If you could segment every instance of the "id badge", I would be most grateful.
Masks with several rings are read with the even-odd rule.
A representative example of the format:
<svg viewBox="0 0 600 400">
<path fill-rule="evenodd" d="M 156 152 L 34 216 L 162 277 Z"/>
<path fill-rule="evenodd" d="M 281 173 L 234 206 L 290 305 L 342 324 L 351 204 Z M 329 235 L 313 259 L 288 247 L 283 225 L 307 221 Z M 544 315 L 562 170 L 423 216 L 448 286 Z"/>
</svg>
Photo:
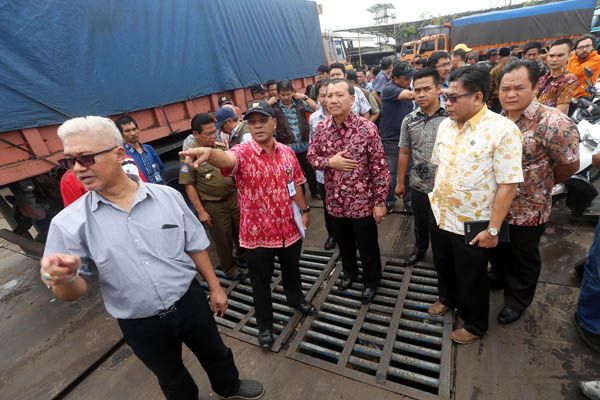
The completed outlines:
<svg viewBox="0 0 600 400">
<path fill-rule="evenodd" d="M 289 181 L 287 185 L 288 192 L 290 196 L 291 197 L 295 196 L 296 192 L 295 185 L 293 181 Z"/>
</svg>

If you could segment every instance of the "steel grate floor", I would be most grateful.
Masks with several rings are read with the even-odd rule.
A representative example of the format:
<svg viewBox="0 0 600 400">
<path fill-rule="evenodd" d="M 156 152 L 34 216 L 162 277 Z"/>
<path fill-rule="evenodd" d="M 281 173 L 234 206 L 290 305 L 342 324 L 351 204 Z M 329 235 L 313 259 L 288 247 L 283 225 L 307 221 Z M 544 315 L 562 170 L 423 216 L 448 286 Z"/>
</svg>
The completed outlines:
<svg viewBox="0 0 600 400">
<path fill-rule="evenodd" d="M 437 275 L 432 265 L 421 263 L 407 268 L 401 260 L 383 259 L 383 277 L 375 299 L 370 305 L 365 306 L 359 301 L 363 287 L 362 283 L 353 283 L 351 288 L 343 292 L 337 289 L 341 268 L 337 268 L 315 306 L 319 309 L 319 314 L 304 321 L 288 350 L 287 357 L 391 391 L 422 399 L 450 399 L 451 347 L 452 316 L 450 312 L 445 317 L 432 317 L 427 314 L 427 308 L 437 300 Z"/>
<path fill-rule="evenodd" d="M 258 331 L 255 320 L 251 285 L 249 279 L 243 282 L 232 282 L 221 270 L 216 270 L 217 276 L 228 297 L 228 308 L 224 317 L 215 317 L 220 332 L 258 346 Z M 274 333 L 275 342 L 271 350 L 277 352 L 293 332 L 303 315 L 287 305 L 281 282 L 281 272 L 276 256 L 274 272 L 271 284 L 274 316 Z M 314 249 L 303 249 L 301 254 L 300 267 L 302 282 L 302 291 L 309 302 L 330 273 L 337 258 L 337 253 Z M 207 290 L 206 284 L 203 280 L 200 284 Z"/>
</svg>

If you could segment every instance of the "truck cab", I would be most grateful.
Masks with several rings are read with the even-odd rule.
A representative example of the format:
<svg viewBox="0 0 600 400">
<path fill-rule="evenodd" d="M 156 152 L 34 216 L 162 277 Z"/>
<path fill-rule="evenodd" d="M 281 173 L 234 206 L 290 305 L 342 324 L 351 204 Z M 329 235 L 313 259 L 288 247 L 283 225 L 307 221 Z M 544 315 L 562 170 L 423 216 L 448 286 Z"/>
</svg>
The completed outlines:
<svg viewBox="0 0 600 400">
<path fill-rule="evenodd" d="M 323 44 L 328 65 L 335 63 L 341 63 L 345 65 L 349 63 L 347 49 L 344 40 L 340 37 L 332 36 L 327 34 L 323 34 Z"/>
<path fill-rule="evenodd" d="M 418 48 L 419 44 L 420 41 L 416 40 L 418 41 L 412 41 L 403 43 L 400 53 L 400 61 L 412 61 L 417 53 Z"/>
<path fill-rule="evenodd" d="M 438 51 L 449 51 L 449 45 L 448 36 L 445 34 L 437 34 L 422 38 L 420 42 L 418 50 L 418 54 L 423 57 L 429 57 L 433 52 Z"/>
</svg>

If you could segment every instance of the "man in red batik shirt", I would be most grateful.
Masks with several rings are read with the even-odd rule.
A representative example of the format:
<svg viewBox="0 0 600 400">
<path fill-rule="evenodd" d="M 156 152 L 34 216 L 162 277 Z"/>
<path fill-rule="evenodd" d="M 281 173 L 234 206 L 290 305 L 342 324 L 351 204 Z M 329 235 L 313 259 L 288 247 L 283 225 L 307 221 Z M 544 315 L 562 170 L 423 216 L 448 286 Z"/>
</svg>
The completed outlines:
<svg viewBox="0 0 600 400">
<path fill-rule="evenodd" d="M 273 137 L 277 121 L 272 107 L 265 101 L 257 100 L 249 103 L 245 117 L 252 137 L 250 141 L 233 147 L 228 151 L 203 147 L 190 148 L 180 153 L 188 164 L 197 168 L 205 161 L 216 167 L 231 171 L 235 177 L 238 190 L 240 214 L 240 246 L 248 249 L 246 253 L 249 273 L 251 280 L 256 317 L 259 334 L 258 338 L 260 347 L 264 350 L 269 350 L 274 342 L 272 332 L 273 316 L 270 284 L 274 266 L 274 255 L 278 256 L 281 267 L 284 290 L 288 304 L 306 315 L 314 315 L 317 311 L 315 307 L 305 300 L 301 288 L 301 279 L 299 265 L 302 243 L 302 235 L 294 219 L 293 200 L 298 204 L 302 218 L 303 228 L 307 229 L 310 222 L 309 211 L 301 186 L 306 180 L 293 150 L 285 145 L 275 141 Z"/>
<path fill-rule="evenodd" d="M 325 170 L 325 181 L 327 209 L 333 218 L 333 224 L 342 258 L 344 274 L 338 287 L 341 291 L 348 289 L 356 278 L 358 273 L 356 254 L 357 245 L 360 252 L 363 272 L 364 289 L 361 300 L 365 304 L 371 302 L 381 279 L 381 267 L 377 225 L 386 216 L 386 199 L 390 177 L 382 143 L 376 125 L 368 120 L 351 112 L 351 108 L 354 101 L 354 87 L 349 81 L 342 79 L 335 79 L 330 81 L 327 88 L 327 103 L 331 116 L 319 124 L 313 135 L 307 156 L 309 162 L 316 170 Z"/>
</svg>

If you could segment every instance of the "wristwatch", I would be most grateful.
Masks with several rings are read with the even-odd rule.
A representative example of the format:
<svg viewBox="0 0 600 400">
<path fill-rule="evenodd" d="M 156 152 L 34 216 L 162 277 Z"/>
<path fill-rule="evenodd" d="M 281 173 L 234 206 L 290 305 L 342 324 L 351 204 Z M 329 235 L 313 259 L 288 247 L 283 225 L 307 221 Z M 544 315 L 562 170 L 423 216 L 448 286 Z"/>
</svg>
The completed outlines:
<svg viewBox="0 0 600 400">
<path fill-rule="evenodd" d="M 303 99 L 306 100 L 308 99 L 308 96 L 306 95 L 304 95 Z"/>
<path fill-rule="evenodd" d="M 497 237 L 498 235 L 498 230 L 490 227 L 489 228 L 488 226 L 487 231 L 492 237 Z"/>
<path fill-rule="evenodd" d="M 310 212 L 310 206 L 307 206 L 307 208 L 303 210 L 300 210 L 300 214 L 302 215 Z"/>
</svg>

